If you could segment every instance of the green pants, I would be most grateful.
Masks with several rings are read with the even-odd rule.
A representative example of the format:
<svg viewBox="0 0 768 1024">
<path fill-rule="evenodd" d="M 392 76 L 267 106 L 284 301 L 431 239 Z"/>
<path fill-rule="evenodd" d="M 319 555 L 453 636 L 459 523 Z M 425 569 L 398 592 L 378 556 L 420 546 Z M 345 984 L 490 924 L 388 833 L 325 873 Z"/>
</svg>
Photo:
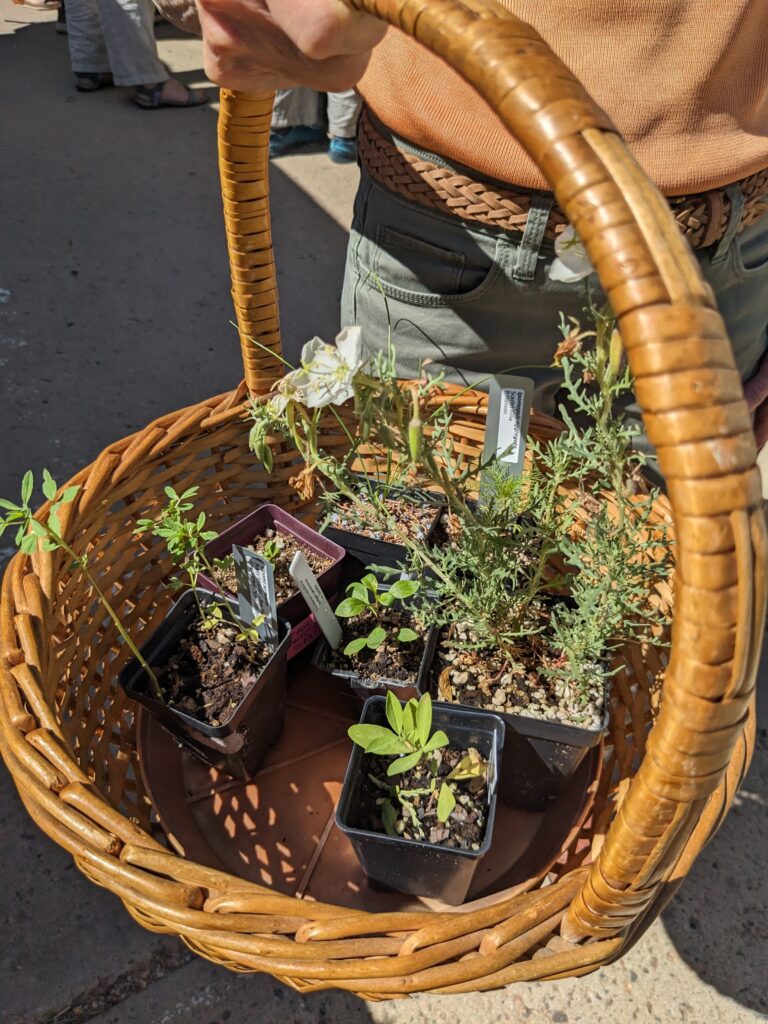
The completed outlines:
<svg viewBox="0 0 768 1024">
<path fill-rule="evenodd" d="M 565 284 L 549 280 L 546 269 L 554 257 L 553 245 L 542 238 L 551 197 L 543 192 L 534 204 L 535 211 L 523 236 L 441 215 L 395 195 L 375 184 L 363 170 L 355 205 L 342 300 L 342 325 L 361 324 L 369 348 L 385 348 L 389 329 L 397 352 L 399 373 L 408 379 L 417 375 L 420 361 L 429 359 L 455 383 L 471 385 L 499 371 L 515 372 L 535 379 L 535 408 L 554 413 L 562 372 L 550 366 L 560 337 L 558 327 L 560 313 L 580 317 L 586 327 L 585 283 Z M 744 381 L 753 374 L 768 347 L 768 215 L 738 234 L 735 229 L 741 210 L 739 192 L 732 204 L 732 225 L 721 243 L 696 253 L 704 275 L 714 290 L 733 345 L 737 365 Z M 595 275 L 588 280 L 595 298 L 604 300 Z M 639 417 L 637 406 L 628 406 L 629 415 Z"/>
</svg>

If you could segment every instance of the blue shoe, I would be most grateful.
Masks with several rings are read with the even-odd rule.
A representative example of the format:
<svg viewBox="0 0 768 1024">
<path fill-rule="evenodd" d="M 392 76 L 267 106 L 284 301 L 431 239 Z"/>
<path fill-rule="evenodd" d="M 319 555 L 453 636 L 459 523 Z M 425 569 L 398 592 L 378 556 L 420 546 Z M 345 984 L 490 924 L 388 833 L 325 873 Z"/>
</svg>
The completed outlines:
<svg viewBox="0 0 768 1024">
<path fill-rule="evenodd" d="M 341 163 L 354 162 L 357 156 L 356 137 L 344 138 L 346 137 L 332 137 L 329 146 L 329 157 L 335 163 Z"/>
<path fill-rule="evenodd" d="M 326 139 L 326 133 L 322 128 L 303 125 L 296 125 L 285 128 L 272 129 L 270 134 L 269 153 L 270 157 L 278 157 L 286 154 L 298 148 L 325 143 Z"/>
</svg>

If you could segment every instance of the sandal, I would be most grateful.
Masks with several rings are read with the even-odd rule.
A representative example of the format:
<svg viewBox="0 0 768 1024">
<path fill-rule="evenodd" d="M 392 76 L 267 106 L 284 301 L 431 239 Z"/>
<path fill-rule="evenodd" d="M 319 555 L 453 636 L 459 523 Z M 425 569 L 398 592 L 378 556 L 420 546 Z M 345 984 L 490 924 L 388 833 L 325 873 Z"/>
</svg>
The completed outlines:
<svg viewBox="0 0 768 1024">
<path fill-rule="evenodd" d="M 161 82 L 150 86 L 136 85 L 133 99 L 136 104 L 143 109 L 158 109 L 162 107 L 194 107 L 202 105 L 208 102 L 208 96 L 203 92 L 192 90 L 185 86 L 186 96 L 186 101 L 182 102 L 164 99 L 163 94 L 165 82 Z"/>
<path fill-rule="evenodd" d="M 103 88 L 109 88 L 114 85 L 112 73 L 94 72 L 92 73 L 75 73 L 75 87 L 78 91 L 85 92 L 90 92 L 97 91 Z"/>
</svg>

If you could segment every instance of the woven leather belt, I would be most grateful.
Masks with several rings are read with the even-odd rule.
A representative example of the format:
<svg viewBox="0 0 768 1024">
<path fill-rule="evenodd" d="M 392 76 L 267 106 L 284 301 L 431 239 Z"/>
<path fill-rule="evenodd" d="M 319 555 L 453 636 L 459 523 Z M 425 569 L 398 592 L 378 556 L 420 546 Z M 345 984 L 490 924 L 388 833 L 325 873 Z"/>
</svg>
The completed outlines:
<svg viewBox="0 0 768 1024">
<path fill-rule="evenodd" d="M 365 108 L 360 119 L 358 134 L 358 150 L 361 161 L 373 180 L 396 194 L 431 209 L 509 231 L 522 233 L 525 228 L 533 194 L 492 183 L 476 181 L 450 168 L 436 164 L 400 148 L 376 126 Z M 694 248 L 705 248 L 720 240 L 726 232 L 731 203 L 724 187 L 701 193 L 669 198 L 668 202 L 681 229 Z M 745 197 L 739 231 L 768 211 L 768 167 L 736 183 Z M 545 237 L 553 241 L 568 222 L 562 210 L 555 204 L 549 216 Z"/>
</svg>

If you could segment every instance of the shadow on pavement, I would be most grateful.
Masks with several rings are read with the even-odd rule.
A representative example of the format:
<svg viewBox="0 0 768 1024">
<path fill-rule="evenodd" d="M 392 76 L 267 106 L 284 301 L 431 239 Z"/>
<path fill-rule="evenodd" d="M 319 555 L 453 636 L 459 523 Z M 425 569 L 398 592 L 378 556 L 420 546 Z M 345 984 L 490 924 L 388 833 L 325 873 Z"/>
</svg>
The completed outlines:
<svg viewBox="0 0 768 1024">
<path fill-rule="evenodd" d="M 768 874 L 766 870 L 766 852 L 768 848 L 768 717 L 765 706 L 768 661 L 764 653 L 758 699 L 758 725 L 754 756 L 749 773 L 725 821 L 717 834 L 699 855 L 688 877 L 662 915 L 664 926 L 678 953 L 703 981 L 747 1008 L 765 1013 L 768 1009 Z"/>
<path fill-rule="evenodd" d="M 41 22 L 0 36 L 0 65 L 5 76 L 22 84 L 8 101 L 0 160 L 3 224 L 0 236 L 0 395 L 0 436 L 9 442 L 0 467 L 0 493 L 13 493 L 23 468 L 47 465 L 62 478 L 88 462 L 106 445 L 167 412 L 233 388 L 242 377 L 238 336 L 234 327 L 216 160 L 216 110 L 208 109 L 140 111 L 129 99 L 129 90 L 107 90 L 85 95 L 74 90 L 65 37 L 56 35 L 52 22 Z M 347 232 L 275 165 L 271 177 L 283 333 L 289 358 L 314 334 L 333 338 L 337 330 Z M 198 67 L 177 74 L 183 81 L 199 83 L 203 75 Z M 188 38 L 175 45 L 190 47 L 194 65 L 199 45 Z M 170 26 L 161 28 L 161 37 L 174 32 Z"/>
</svg>

